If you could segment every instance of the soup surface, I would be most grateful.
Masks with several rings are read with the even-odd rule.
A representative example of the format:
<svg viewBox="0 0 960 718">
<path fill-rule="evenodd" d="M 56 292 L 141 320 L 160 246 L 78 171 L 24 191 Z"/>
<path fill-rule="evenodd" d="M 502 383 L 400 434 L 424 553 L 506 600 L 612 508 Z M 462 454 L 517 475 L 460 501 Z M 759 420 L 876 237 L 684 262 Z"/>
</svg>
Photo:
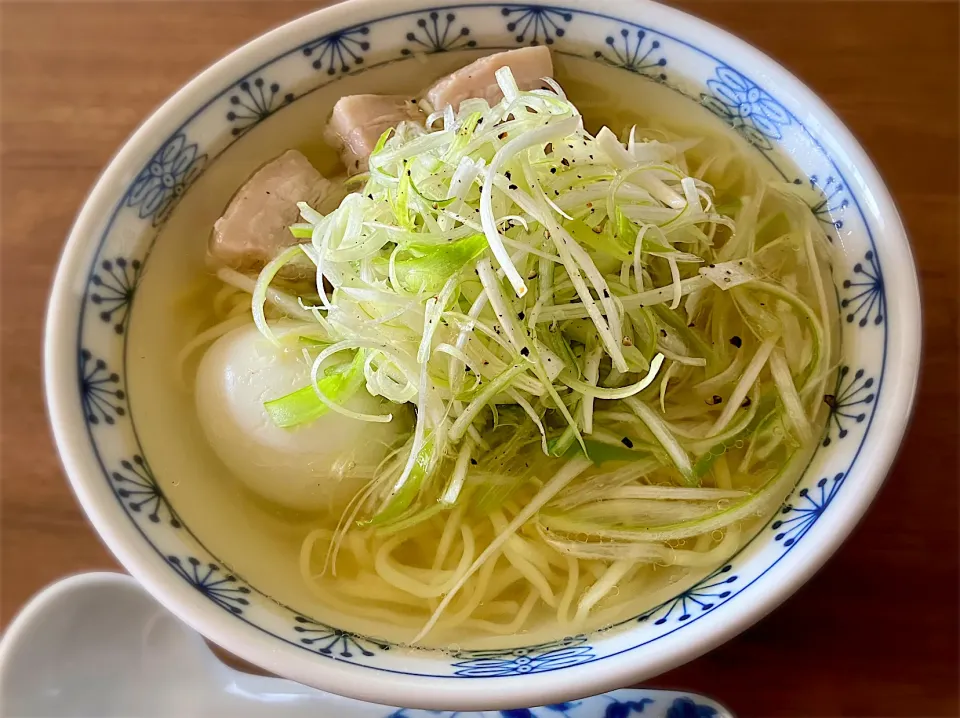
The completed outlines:
<svg viewBox="0 0 960 718">
<path fill-rule="evenodd" d="M 470 648 L 530 643 L 594 630 L 642 613 L 699 580 L 732 556 L 780 504 L 805 468 L 827 419 L 824 395 L 839 347 L 828 245 L 809 209 L 766 160 L 706 110 L 668 88 L 619 70 L 573 58 L 552 57 L 554 86 L 539 81 L 543 50 L 463 93 L 452 79 L 424 94 L 423 77 L 439 77 L 476 59 L 477 53 L 452 53 L 375 69 L 318 90 L 263 122 L 214 163 L 180 204 L 152 252 L 130 324 L 130 398 L 142 444 L 159 483 L 196 537 L 251 585 L 308 616 L 399 643 Z M 345 95 L 383 91 L 407 93 L 390 107 L 334 104 Z M 356 127 L 367 127 L 377 140 L 371 156 Z M 282 247 L 261 244 L 279 222 Z"/>
</svg>

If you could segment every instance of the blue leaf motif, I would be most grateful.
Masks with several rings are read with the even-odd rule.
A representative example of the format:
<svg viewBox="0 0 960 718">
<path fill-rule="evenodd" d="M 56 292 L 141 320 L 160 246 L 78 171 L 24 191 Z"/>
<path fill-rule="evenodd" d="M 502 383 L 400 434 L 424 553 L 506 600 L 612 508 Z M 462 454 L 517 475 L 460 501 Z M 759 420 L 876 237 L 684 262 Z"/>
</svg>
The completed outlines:
<svg viewBox="0 0 960 718">
<path fill-rule="evenodd" d="M 726 67 L 719 67 L 716 72 L 718 80 L 712 80 L 708 81 L 708 85 L 712 87 L 722 99 L 725 99 L 728 104 L 733 105 L 739 104 L 741 96 L 748 91 L 750 87 L 744 78 L 738 73 Z"/>
<path fill-rule="evenodd" d="M 195 160 L 197 153 L 197 145 L 191 144 L 192 145 L 181 146 L 175 154 L 171 148 L 168 148 L 165 154 L 164 161 L 165 166 L 169 165 L 169 174 L 173 176 L 170 178 L 165 178 L 165 183 L 172 187 L 174 178 L 183 174 Z M 181 145 L 185 144 L 185 138 L 181 137 Z"/>
<path fill-rule="evenodd" d="M 711 706 L 703 704 L 699 704 L 687 697 L 676 699 L 667 711 L 666 718 L 714 718 L 718 715 L 718 711 Z"/>
</svg>

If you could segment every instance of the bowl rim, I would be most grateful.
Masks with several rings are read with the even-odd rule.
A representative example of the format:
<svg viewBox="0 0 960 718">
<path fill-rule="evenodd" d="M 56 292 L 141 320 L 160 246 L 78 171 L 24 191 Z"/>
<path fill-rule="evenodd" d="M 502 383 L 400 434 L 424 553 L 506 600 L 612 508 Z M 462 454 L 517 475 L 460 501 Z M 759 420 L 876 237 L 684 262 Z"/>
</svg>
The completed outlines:
<svg viewBox="0 0 960 718">
<path fill-rule="evenodd" d="M 101 475 L 78 423 L 79 413 L 70 365 L 76 329 L 69 303 L 83 290 L 75 276 L 92 266 L 96 235 L 105 211 L 116 205 L 116 186 L 126 187 L 139 170 L 142 148 L 183 120 L 183 107 L 192 108 L 234 83 L 237 65 L 249 66 L 277 54 L 271 48 L 296 46 L 298 37 L 317 34 L 309 29 L 326 26 L 337 28 L 385 17 L 378 0 L 351 0 L 294 19 L 245 43 L 194 77 L 150 115 L 115 154 L 88 195 L 71 230 L 57 268 L 47 312 L 44 339 L 44 383 L 49 418 L 64 469 L 84 511 L 108 548 L 145 588 L 187 624 L 235 654 L 270 671 L 309 684 L 368 701 L 439 708 L 455 705 L 467 709 L 507 707 L 538 702 L 541 695 L 579 697 L 631 684 L 639 671 L 650 675 L 689 661 L 732 637 L 773 610 L 823 565 L 850 533 L 875 496 L 892 465 L 911 416 L 918 380 L 921 338 L 919 285 L 910 245 L 893 200 L 873 163 L 841 121 L 806 85 L 752 45 L 703 20 L 649 0 L 641 0 L 628 14 L 634 17 L 645 8 L 656 13 L 663 27 L 685 26 L 684 34 L 698 32 L 712 49 L 719 45 L 743 59 L 738 63 L 759 65 L 770 83 L 785 87 L 825 126 L 824 135 L 831 140 L 831 153 L 858 171 L 858 191 L 873 200 L 873 213 L 886 238 L 884 250 L 899 255 L 887 264 L 886 289 L 899 300 L 888 304 L 888 315 L 896 315 L 897 337 L 887 343 L 888 364 L 900 370 L 888 372 L 890 394 L 885 398 L 888 421 L 879 422 L 875 452 L 857 467 L 859 490 L 820 520 L 827 526 L 791 561 L 789 573 L 775 564 L 779 580 L 727 607 L 724 622 L 714 621 L 681 637 L 671 636 L 642 652 L 627 651 L 595 663 L 527 676 L 521 682 L 511 676 L 472 681 L 444 681 L 443 677 L 377 672 L 377 681 L 363 681 L 370 669 L 333 660 L 318 664 L 316 658 L 284 646 L 254 625 L 243 626 L 187 585 L 175 583 L 131 522 L 121 521 L 114 505 L 102 502 L 85 477 Z M 566 8 L 597 14 L 597 0 L 559 0 L 555 4 L 533 0 L 527 5 Z M 425 0 L 400 0 L 390 10 L 402 12 L 433 9 Z M 457 6 L 491 5 L 483 0 L 457 0 Z"/>
</svg>

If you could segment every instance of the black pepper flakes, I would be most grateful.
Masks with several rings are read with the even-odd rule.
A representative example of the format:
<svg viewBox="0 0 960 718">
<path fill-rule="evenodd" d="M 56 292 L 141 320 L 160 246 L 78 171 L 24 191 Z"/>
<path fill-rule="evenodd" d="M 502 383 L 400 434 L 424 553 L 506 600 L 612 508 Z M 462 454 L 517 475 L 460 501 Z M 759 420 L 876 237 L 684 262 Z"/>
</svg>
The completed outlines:
<svg viewBox="0 0 960 718">
<path fill-rule="evenodd" d="M 498 136 L 499 139 L 504 139 L 509 136 L 507 132 L 501 132 Z"/>
<path fill-rule="evenodd" d="M 556 167 L 552 167 L 550 170 L 551 174 L 555 174 L 557 173 L 557 169 Z"/>
<path fill-rule="evenodd" d="M 471 457 L 470 462 L 473 465 L 478 465 L 478 463 L 476 459 Z"/>
<path fill-rule="evenodd" d="M 659 331 L 660 335 L 663 337 L 667 337 L 667 332 L 666 330 L 661 328 Z"/>
<path fill-rule="evenodd" d="M 741 337 L 735 335 L 730 339 L 730 343 L 737 348 L 742 348 L 742 341 Z"/>
<path fill-rule="evenodd" d="M 517 190 L 518 188 L 518 186 L 514 184 L 510 184 L 509 187 L 510 190 Z"/>
<path fill-rule="evenodd" d="M 628 438 L 630 437 L 622 437 L 621 441 L 627 448 L 632 449 L 634 446 L 633 442 Z"/>
<path fill-rule="evenodd" d="M 835 395 L 831 394 L 826 394 L 823 398 L 823 402 L 828 405 L 831 410 L 836 410 L 838 403 Z"/>
<path fill-rule="evenodd" d="M 707 403 L 711 405 L 717 405 L 723 402 L 722 398 L 718 395 L 713 395 L 709 400 L 708 398 Z"/>
<path fill-rule="evenodd" d="M 603 291 L 603 297 L 606 298 L 610 298 L 609 290 L 605 289 Z"/>
<path fill-rule="evenodd" d="M 525 313 L 522 311 L 521 311 L 517 313 L 518 319 L 523 320 L 525 317 Z"/>
<path fill-rule="evenodd" d="M 529 348 L 525 347 L 524 347 L 520 349 L 520 354 L 525 357 L 529 356 L 529 352 L 530 354 Z"/>
<path fill-rule="evenodd" d="M 752 403 L 750 398 L 748 397 L 747 396 L 741 404 L 741 408 L 748 408 L 751 404 Z"/>
</svg>

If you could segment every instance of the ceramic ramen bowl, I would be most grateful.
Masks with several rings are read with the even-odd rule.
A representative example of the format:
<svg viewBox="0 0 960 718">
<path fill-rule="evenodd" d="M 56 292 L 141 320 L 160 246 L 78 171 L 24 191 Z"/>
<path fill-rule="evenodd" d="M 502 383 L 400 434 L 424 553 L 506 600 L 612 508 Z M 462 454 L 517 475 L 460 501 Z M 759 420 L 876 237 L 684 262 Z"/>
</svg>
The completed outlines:
<svg viewBox="0 0 960 718">
<path fill-rule="evenodd" d="M 917 279 L 909 245 L 891 197 L 865 153 L 832 112 L 799 81 L 749 45 L 702 21 L 648 1 L 569 0 L 555 5 L 470 2 L 442 5 L 418 0 L 352 0 L 292 22 L 247 44 L 194 79 L 152 115 L 119 151 L 88 198 L 69 237 L 54 283 L 45 338 L 45 377 L 52 426 L 70 482 L 97 531 L 133 576 L 175 615 L 216 643 L 271 672 L 329 691 L 391 705 L 469 710 L 548 704 L 634 683 L 702 654 L 757 621 L 798 588 L 833 552 L 863 514 L 890 468 L 910 415 L 918 375 L 920 311 Z M 546 43 L 561 67 L 607 84 L 607 96 L 703 113 L 732 129 L 784 179 L 809 187 L 813 211 L 835 247 L 834 284 L 840 306 L 842 349 L 829 421 L 813 460 L 790 497 L 752 541 L 712 574 L 658 605 L 603 633 L 542 640 L 534 635 L 513 637 L 500 649 L 412 650 L 366 634 L 334 614 L 320 614 L 296 576 L 297 555 L 283 542 L 285 519 L 255 509 L 203 443 L 190 397 L 176 388 L 175 355 L 196 328 L 189 321 L 190 283 L 201 267 L 209 229 L 237 187 L 256 167 L 289 147 L 320 147 L 324 117 L 338 96 L 365 91 L 413 92 L 484 51 Z"/>
</svg>

